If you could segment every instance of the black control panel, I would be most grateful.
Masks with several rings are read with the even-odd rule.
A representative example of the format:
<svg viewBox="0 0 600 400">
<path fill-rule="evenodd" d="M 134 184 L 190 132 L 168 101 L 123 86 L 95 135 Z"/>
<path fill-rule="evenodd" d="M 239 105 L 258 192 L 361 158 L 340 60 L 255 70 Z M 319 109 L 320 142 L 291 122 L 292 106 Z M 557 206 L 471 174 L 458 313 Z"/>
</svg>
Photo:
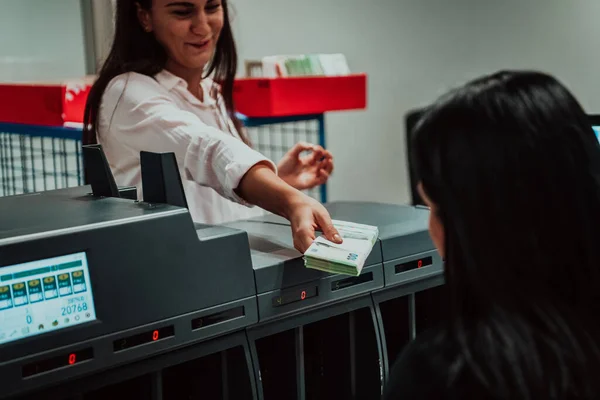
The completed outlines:
<svg viewBox="0 0 600 400">
<path fill-rule="evenodd" d="M 166 339 L 174 336 L 175 333 L 174 326 L 170 325 L 165 327 L 148 331 L 130 336 L 118 339 L 113 342 L 113 351 L 117 352 L 122 351 L 146 344 Z"/>
<path fill-rule="evenodd" d="M 286 305 L 292 303 L 303 301 L 307 299 L 317 297 L 318 295 L 318 286 L 308 286 L 305 288 L 297 288 L 285 290 L 281 291 L 278 296 L 273 297 L 272 302 L 273 307 L 278 307 Z"/>
<path fill-rule="evenodd" d="M 245 311 L 244 306 L 241 306 L 230 309 L 216 313 L 200 317 L 192 320 L 192 330 L 196 330 L 217 324 L 243 317 L 245 315 Z"/>
<path fill-rule="evenodd" d="M 84 349 L 55 356 L 45 359 L 40 360 L 27 364 L 22 367 L 22 377 L 26 378 L 59 369 L 76 365 L 93 359 L 94 355 L 93 348 L 89 347 Z"/>
<path fill-rule="evenodd" d="M 395 265 L 395 272 L 396 274 L 432 265 L 433 263 L 433 259 L 430 255 L 429 257 L 425 257 L 400 264 Z"/>
<path fill-rule="evenodd" d="M 335 291 L 355 286 L 361 284 L 373 281 L 374 277 L 373 276 L 373 272 L 370 272 L 359 275 L 361 276 L 341 279 L 331 282 L 331 291 Z"/>
</svg>

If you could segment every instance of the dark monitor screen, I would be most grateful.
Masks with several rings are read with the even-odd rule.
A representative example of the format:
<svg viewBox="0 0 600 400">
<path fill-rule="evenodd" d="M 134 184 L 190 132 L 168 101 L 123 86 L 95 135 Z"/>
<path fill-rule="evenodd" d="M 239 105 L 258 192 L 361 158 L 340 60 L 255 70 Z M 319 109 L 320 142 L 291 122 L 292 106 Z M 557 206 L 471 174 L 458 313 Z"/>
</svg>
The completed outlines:
<svg viewBox="0 0 600 400">
<path fill-rule="evenodd" d="M 593 115 L 588 115 L 589 118 L 593 129 L 595 133 L 598 140 L 600 141 L 600 114 L 591 114 Z"/>
<path fill-rule="evenodd" d="M 424 109 L 415 109 L 409 111 L 405 116 L 406 142 L 406 155 L 409 172 L 409 178 L 411 190 L 411 205 L 425 205 L 417 190 L 417 180 L 412 160 L 411 153 L 412 138 L 414 133 L 414 129 L 419 121 L 419 120 L 424 113 Z"/>
</svg>

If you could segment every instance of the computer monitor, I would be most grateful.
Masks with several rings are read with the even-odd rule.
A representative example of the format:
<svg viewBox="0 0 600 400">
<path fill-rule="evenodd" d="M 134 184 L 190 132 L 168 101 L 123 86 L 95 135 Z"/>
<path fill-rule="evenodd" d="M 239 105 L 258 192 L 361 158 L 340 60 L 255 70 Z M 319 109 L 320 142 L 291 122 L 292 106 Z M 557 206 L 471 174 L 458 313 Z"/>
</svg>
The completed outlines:
<svg viewBox="0 0 600 400">
<path fill-rule="evenodd" d="M 593 114 L 588 116 L 591 122 L 593 128 L 599 141 L 600 141 L 600 114 Z"/>
<path fill-rule="evenodd" d="M 411 192 L 411 205 L 425 205 L 418 192 L 417 187 L 417 180 L 412 161 L 411 153 L 412 138 L 414 133 L 414 129 L 425 111 L 424 108 L 410 110 L 405 116 L 406 142 L 406 155 L 409 172 L 409 177 Z"/>
</svg>

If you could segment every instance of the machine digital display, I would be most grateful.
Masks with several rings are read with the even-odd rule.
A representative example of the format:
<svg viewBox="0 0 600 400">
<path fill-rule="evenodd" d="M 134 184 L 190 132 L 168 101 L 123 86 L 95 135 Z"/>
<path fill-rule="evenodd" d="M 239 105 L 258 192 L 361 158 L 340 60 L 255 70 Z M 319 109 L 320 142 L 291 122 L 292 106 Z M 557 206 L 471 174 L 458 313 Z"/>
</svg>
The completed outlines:
<svg viewBox="0 0 600 400">
<path fill-rule="evenodd" d="M 600 141 L 600 126 L 592 126 L 593 129 L 596 134 L 597 139 Z"/>
<path fill-rule="evenodd" d="M 291 303 L 301 301 L 318 296 L 318 286 L 312 286 L 304 289 L 292 289 L 282 290 L 279 296 L 272 298 L 272 307 L 279 307 Z"/>
<path fill-rule="evenodd" d="M 171 325 L 166 327 L 145 332 L 116 340 L 113 343 L 113 350 L 116 352 L 121 351 L 139 346 L 145 344 L 158 341 L 164 339 L 169 338 L 175 336 L 174 327 L 175 326 Z"/>
<path fill-rule="evenodd" d="M 364 273 L 357 277 L 353 277 L 337 280 L 331 283 L 331 291 L 335 291 L 343 289 L 365 283 L 373 281 L 373 275 L 372 271 L 367 273 Z"/>
<path fill-rule="evenodd" d="M 399 264 L 395 266 L 395 272 L 396 274 L 407 271 L 424 267 L 429 266 L 433 264 L 433 257 L 426 257 L 424 258 L 410 261 L 405 263 Z"/>
<path fill-rule="evenodd" d="M 245 315 L 245 311 L 244 306 L 240 306 L 235 308 L 223 311 L 213 314 L 200 317 L 192 320 L 192 330 L 195 330 L 208 327 L 219 323 L 243 317 Z"/>
<path fill-rule="evenodd" d="M 47 333 L 96 320 L 96 316 L 86 253 L 82 252 L 73 254 L 15 265 L 0 267 L 0 345 L 36 335 Z"/>
<path fill-rule="evenodd" d="M 93 359 L 93 348 L 88 348 L 69 353 L 63 354 L 47 359 L 34 362 L 23 366 L 22 371 L 22 376 L 25 378 L 57 369 L 75 365 Z"/>
</svg>

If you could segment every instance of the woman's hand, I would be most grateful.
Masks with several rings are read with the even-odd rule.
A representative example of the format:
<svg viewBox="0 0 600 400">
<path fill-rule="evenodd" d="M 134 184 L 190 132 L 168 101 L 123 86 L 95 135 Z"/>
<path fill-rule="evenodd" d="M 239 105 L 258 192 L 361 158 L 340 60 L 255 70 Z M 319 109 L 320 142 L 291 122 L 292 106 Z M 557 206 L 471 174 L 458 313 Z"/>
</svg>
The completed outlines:
<svg viewBox="0 0 600 400">
<path fill-rule="evenodd" d="M 335 243 L 342 243 L 342 239 L 335 228 L 328 212 L 322 204 L 289 185 L 276 175 L 271 167 L 264 163 L 259 163 L 251 168 L 243 177 L 236 191 L 245 200 L 262 208 L 284 217 L 290 221 L 294 246 L 299 252 L 304 253 L 310 246 L 316 237 L 316 231 L 321 230 L 327 239 Z"/>
<path fill-rule="evenodd" d="M 316 231 L 320 230 L 329 241 L 336 243 L 342 243 L 342 239 L 335 227 L 328 212 L 322 204 L 306 195 L 302 193 L 298 193 L 297 197 L 289 203 L 286 217 L 290 221 L 295 248 L 303 254 L 316 238 Z"/>
<path fill-rule="evenodd" d="M 332 154 L 321 146 L 300 142 L 290 149 L 278 164 L 278 174 L 286 183 L 299 190 L 309 189 L 326 183 L 334 168 Z M 309 155 L 301 156 L 303 151 L 311 151 Z"/>
</svg>

